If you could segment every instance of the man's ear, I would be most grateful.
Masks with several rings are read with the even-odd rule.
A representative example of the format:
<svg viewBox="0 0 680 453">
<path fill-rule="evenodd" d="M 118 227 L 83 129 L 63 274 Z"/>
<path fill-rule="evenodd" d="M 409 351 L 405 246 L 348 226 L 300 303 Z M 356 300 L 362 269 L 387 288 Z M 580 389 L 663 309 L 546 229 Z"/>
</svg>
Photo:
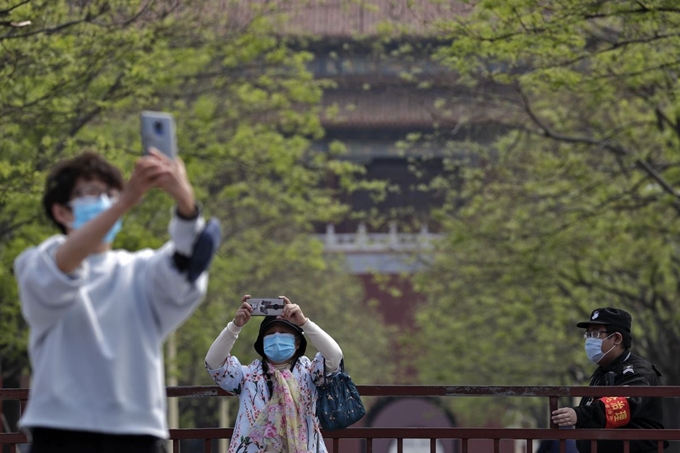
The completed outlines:
<svg viewBox="0 0 680 453">
<path fill-rule="evenodd" d="M 623 343 L 623 337 L 621 333 L 620 332 L 616 332 L 615 334 L 619 340 L 617 343 L 615 339 L 615 345 L 619 345 Z"/>
<path fill-rule="evenodd" d="M 59 224 L 63 225 L 66 230 L 70 230 L 70 226 L 73 222 L 74 218 L 73 213 L 71 208 L 67 206 L 60 204 L 56 203 L 52 205 L 52 213 L 54 218 Z"/>
</svg>

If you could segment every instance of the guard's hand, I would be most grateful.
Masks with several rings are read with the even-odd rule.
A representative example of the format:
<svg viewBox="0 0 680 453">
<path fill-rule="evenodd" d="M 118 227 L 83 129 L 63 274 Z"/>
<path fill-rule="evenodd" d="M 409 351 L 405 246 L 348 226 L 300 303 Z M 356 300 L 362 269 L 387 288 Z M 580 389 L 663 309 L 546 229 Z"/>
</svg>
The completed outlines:
<svg viewBox="0 0 680 453">
<path fill-rule="evenodd" d="M 300 308 L 297 304 L 293 304 L 287 297 L 283 296 L 278 297 L 284 301 L 283 315 L 276 317 L 282 319 L 289 321 L 298 326 L 304 325 L 308 320 L 304 315 Z"/>
<path fill-rule="evenodd" d="M 577 422 L 577 417 L 576 413 L 573 408 L 560 408 L 552 412 L 552 417 L 551 415 L 552 422 L 561 427 L 566 426 L 574 426 Z"/>
<path fill-rule="evenodd" d="M 233 321 L 236 326 L 240 328 L 242 327 L 250 320 L 253 309 L 251 305 L 246 301 L 252 296 L 248 295 L 244 295 L 242 298 L 242 303 L 237 310 Z"/>
</svg>

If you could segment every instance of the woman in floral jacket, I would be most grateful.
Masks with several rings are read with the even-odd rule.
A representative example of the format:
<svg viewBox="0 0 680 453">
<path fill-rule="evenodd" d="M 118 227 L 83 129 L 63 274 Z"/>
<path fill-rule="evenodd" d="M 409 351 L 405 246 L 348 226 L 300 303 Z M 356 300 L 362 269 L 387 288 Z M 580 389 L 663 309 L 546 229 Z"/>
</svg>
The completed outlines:
<svg viewBox="0 0 680 453">
<path fill-rule="evenodd" d="M 282 296 L 284 307 L 282 316 L 266 316 L 262 321 L 254 348 L 262 358 L 244 366 L 230 352 L 242 328 L 251 318 L 253 309 L 248 302 L 250 295 L 245 295 L 233 319 L 214 341 L 205 358 L 206 368 L 217 384 L 225 390 L 238 395 L 240 404 L 237 418 L 228 453 L 283 452 L 292 453 L 327 453 L 316 414 L 317 385 L 321 384 L 325 373 L 330 374 L 338 371 L 343 354 L 337 342 L 304 315 L 299 306 Z M 312 361 L 304 355 L 307 344 L 307 337 L 319 351 Z"/>
</svg>

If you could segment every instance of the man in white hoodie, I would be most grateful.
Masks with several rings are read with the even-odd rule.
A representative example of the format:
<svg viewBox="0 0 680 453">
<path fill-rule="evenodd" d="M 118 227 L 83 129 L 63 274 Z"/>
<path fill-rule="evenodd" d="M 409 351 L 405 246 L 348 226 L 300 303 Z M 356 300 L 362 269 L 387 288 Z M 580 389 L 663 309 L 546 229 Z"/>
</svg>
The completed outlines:
<svg viewBox="0 0 680 453">
<path fill-rule="evenodd" d="M 172 160 L 152 149 L 150 154 L 138 159 L 130 179 L 125 182 L 120 171 L 96 153 L 87 152 L 56 164 L 48 177 L 42 203 L 46 213 L 62 232 L 23 252 L 15 261 L 15 271 L 19 286 L 23 314 L 30 327 L 29 353 L 33 372 L 29 401 L 20 423 L 31 439 L 31 453 L 98 453 L 102 452 L 153 453 L 165 451 L 165 441 L 168 437 L 162 344 L 165 338 L 189 316 L 205 295 L 208 279 L 206 270 L 219 241 L 219 225 L 211 221 L 207 228 L 195 202 L 194 193 L 181 160 Z M 158 250 L 146 249 L 135 252 L 112 250 L 112 241 L 121 227 L 121 217 L 142 200 L 151 188 L 160 188 L 177 202 L 169 228 L 171 240 Z"/>
</svg>

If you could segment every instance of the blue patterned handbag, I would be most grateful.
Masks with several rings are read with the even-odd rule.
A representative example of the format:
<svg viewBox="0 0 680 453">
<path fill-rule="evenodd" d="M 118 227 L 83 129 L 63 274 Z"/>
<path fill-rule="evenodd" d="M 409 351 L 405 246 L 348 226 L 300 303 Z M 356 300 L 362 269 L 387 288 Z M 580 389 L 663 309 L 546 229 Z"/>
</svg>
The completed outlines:
<svg viewBox="0 0 680 453">
<path fill-rule="evenodd" d="M 340 365 L 340 372 L 329 378 L 324 375 L 324 383 L 318 386 L 318 396 L 316 406 L 316 414 L 319 419 L 322 428 L 328 430 L 337 430 L 346 428 L 360 420 L 365 414 L 365 409 L 358 391 L 351 379 L 344 369 L 344 359 L 342 359 Z"/>
</svg>

